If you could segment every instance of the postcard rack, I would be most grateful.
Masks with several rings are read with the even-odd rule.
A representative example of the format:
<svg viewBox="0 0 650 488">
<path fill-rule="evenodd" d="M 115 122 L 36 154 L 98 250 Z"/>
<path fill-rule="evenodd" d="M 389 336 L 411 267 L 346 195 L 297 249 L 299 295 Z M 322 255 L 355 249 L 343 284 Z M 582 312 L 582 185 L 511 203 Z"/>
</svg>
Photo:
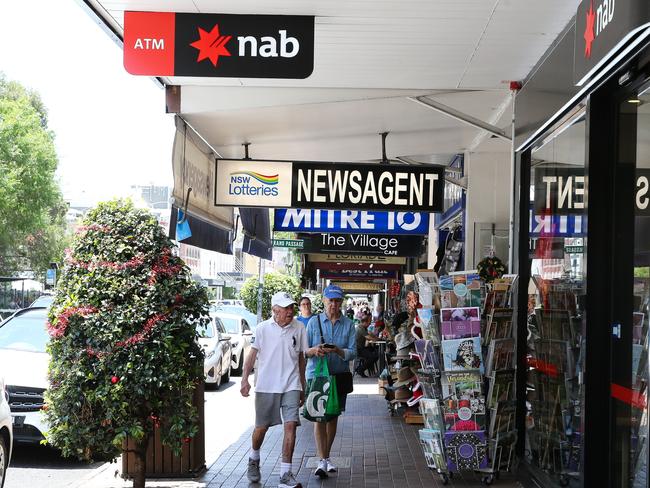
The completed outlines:
<svg viewBox="0 0 650 488">
<path fill-rule="evenodd" d="M 478 474 L 484 484 L 491 485 L 501 471 L 510 471 L 513 465 L 517 436 L 515 428 L 515 341 L 513 337 L 513 312 L 510 306 L 514 276 L 507 276 L 486 286 L 475 272 L 463 272 L 437 277 L 434 272 L 416 273 L 416 281 L 422 307 L 417 311 L 424 338 L 416 342 L 416 350 L 421 363 L 417 376 L 425 394 L 419 403 L 425 426 L 419 432 L 421 444 L 428 466 L 439 474 L 443 484 L 447 484 L 455 472 L 470 471 Z"/>
</svg>

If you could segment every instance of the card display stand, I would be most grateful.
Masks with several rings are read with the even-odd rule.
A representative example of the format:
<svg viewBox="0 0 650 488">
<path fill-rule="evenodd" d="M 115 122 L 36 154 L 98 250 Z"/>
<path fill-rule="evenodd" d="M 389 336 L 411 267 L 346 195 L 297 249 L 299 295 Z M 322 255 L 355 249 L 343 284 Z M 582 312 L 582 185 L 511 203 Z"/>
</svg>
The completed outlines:
<svg viewBox="0 0 650 488">
<path fill-rule="evenodd" d="M 421 364 L 416 376 L 423 389 L 424 395 L 419 404 L 425 427 L 419 431 L 421 445 L 428 466 L 439 474 L 444 485 L 458 471 L 471 471 L 480 475 L 483 483 L 490 486 L 501 471 L 509 471 L 514 461 L 514 450 L 517 437 L 515 429 L 515 345 L 511 301 L 511 289 L 515 276 L 506 277 L 486 286 L 475 272 L 454 273 L 438 278 L 433 272 L 415 274 L 418 287 L 430 287 L 433 291 L 433 305 L 424 305 L 418 312 L 419 324 L 423 329 L 424 340 L 416 341 L 416 350 Z M 436 313 L 436 305 L 440 306 L 440 313 Z"/>
</svg>

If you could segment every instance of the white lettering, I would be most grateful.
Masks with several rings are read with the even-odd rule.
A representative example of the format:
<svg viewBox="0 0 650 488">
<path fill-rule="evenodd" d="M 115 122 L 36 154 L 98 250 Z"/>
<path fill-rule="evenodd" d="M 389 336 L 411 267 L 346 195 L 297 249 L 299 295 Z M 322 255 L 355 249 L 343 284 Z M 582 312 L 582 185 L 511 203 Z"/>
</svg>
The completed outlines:
<svg viewBox="0 0 650 488">
<path fill-rule="evenodd" d="M 341 210 L 341 228 L 344 229 L 348 228 L 353 229 L 359 229 L 359 227 L 355 220 L 358 214 L 358 211 L 353 211 Z"/>
<path fill-rule="evenodd" d="M 253 58 L 257 56 L 257 39 L 252 36 L 238 36 L 239 50 L 239 56 L 246 56 L 246 45 L 250 43 L 250 54 Z"/>
<path fill-rule="evenodd" d="M 259 49 L 259 53 L 261 57 L 277 57 L 278 55 L 277 51 L 277 47 L 275 38 L 269 36 L 265 36 L 261 38 L 261 44 Z"/>
<path fill-rule="evenodd" d="M 400 195 L 407 190 L 407 184 L 401 184 L 401 181 L 408 179 L 408 173 L 399 172 L 395 174 L 395 201 L 394 201 L 396 205 L 408 205 L 408 200 Z"/>
<path fill-rule="evenodd" d="M 644 176 L 640 176 L 637 180 L 636 205 L 639 210 L 646 210 L 648 207 L 649 200 L 647 196 L 649 189 L 649 185 L 648 178 Z"/>
<path fill-rule="evenodd" d="M 314 170 L 314 181 L 313 202 L 323 203 L 327 201 L 325 194 L 319 195 L 319 190 L 325 190 L 327 185 L 325 179 L 327 172 L 326 170 L 320 170 L 316 169 L 318 170 Z"/>
<path fill-rule="evenodd" d="M 302 224 L 303 220 L 306 227 L 311 227 L 311 210 L 295 209 L 287 209 L 282 223 L 282 228 L 293 227 L 298 227 Z"/>
<path fill-rule="evenodd" d="M 351 191 L 348 197 L 351 203 L 357 204 L 360 202 L 362 195 L 362 188 L 358 182 L 361 181 L 362 177 L 361 173 L 357 170 L 350 172 L 350 176 L 349 180 L 350 182 L 350 186 L 355 192 L 354 197 Z"/>
<path fill-rule="evenodd" d="M 303 169 L 299 169 L 298 174 L 298 190 L 297 201 L 302 202 L 300 201 L 310 202 L 311 186 L 311 174 L 312 170 L 306 170 L 307 178 L 305 178 L 304 171 Z"/>
<path fill-rule="evenodd" d="M 557 181 L 557 177 L 553 176 L 543 176 L 542 178 L 542 182 L 546 184 L 546 199 L 545 208 L 550 210 L 551 206 L 551 184 Z"/>
<path fill-rule="evenodd" d="M 153 39 L 152 42 L 152 48 L 154 49 L 163 50 L 165 49 L 164 44 L 164 39 Z"/>
<path fill-rule="evenodd" d="M 375 216 L 371 213 L 366 211 L 362 211 L 361 214 L 361 222 L 360 227 L 363 229 L 373 229 L 374 227 L 374 220 Z"/>
<path fill-rule="evenodd" d="M 417 201 L 417 205 L 422 205 L 423 195 L 424 190 L 423 185 L 423 173 L 417 175 L 413 173 L 410 176 L 410 181 L 411 189 L 409 197 L 409 204 L 414 206 L 414 200 Z"/>
<path fill-rule="evenodd" d="M 564 208 L 564 203 L 568 198 L 568 208 L 572 208 L 572 177 L 567 177 L 565 185 L 563 187 L 563 182 L 564 178 L 560 176 L 558 179 L 558 208 Z"/>
<path fill-rule="evenodd" d="M 294 37 L 286 37 L 286 30 L 280 30 L 280 48 L 281 50 L 280 55 L 283 57 L 293 57 L 297 55 L 299 51 L 300 47 L 299 41 Z M 288 44 L 291 44 L 292 48 L 290 52 L 286 49 Z"/>
<path fill-rule="evenodd" d="M 435 182 L 439 179 L 439 175 L 437 174 L 425 174 L 425 179 L 430 182 L 429 183 L 429 206 L 433 206 L 434 205 L 435 189 Z"/>
<path fill-rule="evenodd" d="M 377 204 L 377 196 L 375 188 L 374 175 L 373 171 L 369 171 L 366 176 L 366 181 L 363 198 L 363 203 L 365 204 L 369 198 L 372 199 L 374 204 Z"/>
<path fill-rule="evenodd" d="M 328 179 L 330 190 L 330 201 L 333 202 L 338 202 L 336 201 L 345 202 L 345 190 L 347 186 L 348 175 L 348 171 L 335 171 L 328 171 Z"/>
<path fill-rule="evenodd" d="M 382 172 L 379 178 L 378 183 L 378 187 L 379 199 L 383 205 L 387 205 L 392 203 L 393 197 L 393 186 L 384 184 L 384 180 L 388 180 L 392 185 L 393 181 L 393 177 L 391 173 L 387 172 Z"/>
<path fill-rule="evenodd" d="M 575 195 L 573 199 L 573 208 L 578 209 L 584 209 L 584 197 L 585 187 L 584 189 L 585 177 L 583 176 L 575 176 L 575 188 L 574 193 Z M 581 198 L 576 198 L 579 196 Z"/>
</svg>

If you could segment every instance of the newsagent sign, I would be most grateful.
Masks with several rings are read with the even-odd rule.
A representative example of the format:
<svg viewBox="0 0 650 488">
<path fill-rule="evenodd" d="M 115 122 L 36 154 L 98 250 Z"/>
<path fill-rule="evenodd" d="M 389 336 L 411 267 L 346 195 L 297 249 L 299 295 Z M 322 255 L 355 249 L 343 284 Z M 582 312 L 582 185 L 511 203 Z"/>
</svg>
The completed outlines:
<svg viewBox="0 0 650 488">
<path fill-rule="evenodd" d="M 423 240 L 421 236 L 353 234 L 334 234 L 326 233 L 311 236 L 305 239 L 305 244 L 303 249 L 298 250 L 298 252 L 309 253 L 323 253 L 327 254 L 348 253 L 360 255 L 370 255 L 389 256 L 410 257 L 419 256 Z"/>
<path fill-rule="evenodd" d="M 431 165 L 423 166 L 396 166 L 369 164 L 234 160 L 216 160 L 215 205 L 221 206 L 320 209 L 340 209 L 424 212 L 441 212 L 443 207 L 444 177 L 444 167 Z"/>
<path fill-rule="evenodd" d="M 344 233 L 383 233 L 427 235 L 429 228 L 429 214 L 416 212 L 399 212 L 342 210 L 300 209 L 275 209 L 274 214 L 274 230 L 311 233 L 329 232 Z"/>
<path fill-rule="evenodd" d="M 577 85 L 582 85 L 608 61 L 629 41 L 650 25 L 650 3 L 646 0 L 582 0 L 577 10 L 576 21 L 574 56 L 574 80 Z"/>
<path fill-rule="evenodd" d="M 314 61 L 314 16 L 248 15 L 125 11 L 124 16 L 124 66 L 128 72 L 135 75 L 158 76 L 230 77 L 304 79 L 312 74 Z"/>
</svg>

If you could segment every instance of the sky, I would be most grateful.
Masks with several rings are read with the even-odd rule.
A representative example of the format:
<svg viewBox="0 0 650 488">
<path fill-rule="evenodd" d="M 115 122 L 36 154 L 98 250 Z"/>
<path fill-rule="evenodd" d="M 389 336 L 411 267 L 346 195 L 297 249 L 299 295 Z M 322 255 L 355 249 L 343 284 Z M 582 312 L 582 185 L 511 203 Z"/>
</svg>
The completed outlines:
<svg viewBox="0 0 650 488">
<path fill-rule="evenodd" d="M 165 113 L 165 91 L 148 77 L 137 77 L 127 73 L 122 66 L 122 50 L 85 11 L 77 0 L 4 0 L 0 9 L 0 69 L 6 77 L 38 92 L 48 110 L 49 128 L 54 132 L 59 164 L 57 175 L 65 198 L 75 204 L 91 204 L 117 196 L 127 196 L 131 185 L 172 185 L 171 156 L 174 128 L 173 116 Z"/>
</svg>

